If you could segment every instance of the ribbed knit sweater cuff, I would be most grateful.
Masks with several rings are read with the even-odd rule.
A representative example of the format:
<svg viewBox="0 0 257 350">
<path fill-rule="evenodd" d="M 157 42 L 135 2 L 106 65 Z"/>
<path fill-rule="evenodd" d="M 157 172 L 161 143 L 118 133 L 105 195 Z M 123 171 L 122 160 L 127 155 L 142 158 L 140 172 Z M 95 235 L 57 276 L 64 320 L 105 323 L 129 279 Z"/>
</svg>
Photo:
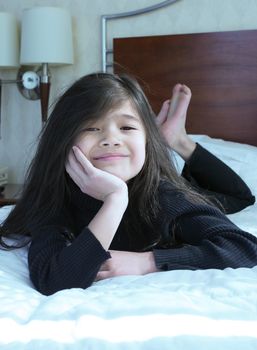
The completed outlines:
<svg viewBox="0 0 257 350">
<path fill-rule="evenodd" d="M 155 260 L 156 266 L 159 269 L 164 271 L 180 269 L 187 269 L 194 270 L 198 268 L 191 262 L 196 262 L 194 261 L 199 259 L 194 256 L 192 256 L 193 252 L 189 249 L 187 251 L 186 247 L 182 247 L 184 248 L 162 249 L 154 249 L 153 252 Z"/>
</svg>

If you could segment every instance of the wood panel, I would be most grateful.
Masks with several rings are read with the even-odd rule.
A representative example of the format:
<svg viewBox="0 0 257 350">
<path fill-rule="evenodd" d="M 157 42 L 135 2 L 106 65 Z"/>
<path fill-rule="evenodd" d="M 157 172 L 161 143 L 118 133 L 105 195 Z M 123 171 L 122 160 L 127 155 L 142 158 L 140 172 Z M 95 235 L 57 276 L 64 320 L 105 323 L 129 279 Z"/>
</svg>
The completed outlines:
<svg viewBox="0 0 257 350">
<path fill-rule="evenodd" d="M 248 143 L 257 146 L 257 30 L 223 32 L 156 36 L 114 39 L 114 71 L 119 73 L 124 71 L 135 76 L 142 85 L 155 112 L 159 111 L 162 101 L 170 97 L 172 88 L 177 82 L 185 83 L 191 88 L 193 96 L 188 113 L 187 124 L 188 133 L 201 134 L 206 134 L 210 136 L 238 142 Z"/>
</svg>

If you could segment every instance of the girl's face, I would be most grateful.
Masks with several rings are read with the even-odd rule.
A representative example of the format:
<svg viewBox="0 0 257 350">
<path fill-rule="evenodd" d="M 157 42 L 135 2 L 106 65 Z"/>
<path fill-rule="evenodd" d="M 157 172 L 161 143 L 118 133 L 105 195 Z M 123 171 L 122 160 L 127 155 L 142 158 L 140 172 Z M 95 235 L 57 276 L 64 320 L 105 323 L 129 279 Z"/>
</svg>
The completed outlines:
<svg viewBox="0 0 257 350">
<path fill-rule="evenodd" d="M 81 150 L 88 159 L 95 167 L 115 175 L 125 181 L 129 180 L 136 176 L 141 170 L 144 164 L 145 160 L 146 133 L 140 117 L 130 101 L 126 101 L 117 108 L 109 111 L 107 114 L 98 120 L 94 121 L 84 128 L 75 143 Z"/>
</svg>

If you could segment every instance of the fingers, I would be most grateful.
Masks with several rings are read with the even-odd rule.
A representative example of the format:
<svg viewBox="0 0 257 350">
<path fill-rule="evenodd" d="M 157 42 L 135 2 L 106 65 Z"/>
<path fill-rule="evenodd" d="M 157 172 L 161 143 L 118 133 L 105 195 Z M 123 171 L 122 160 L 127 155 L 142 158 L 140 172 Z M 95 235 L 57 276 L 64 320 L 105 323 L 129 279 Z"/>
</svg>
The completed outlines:
<svg viewBox="0 0 257 350">
<path fill-rule="evenodd" d="M 80 179 L 82 175 L 83 171 L 83 169 L 79 162 L 77 161 L 73 152 L 70 152 L 67 159 L 65 166 L 65 168 L 67 172 L 73 180 L 77 183 Z"/>
<path fill-rule="evenodd" d="M 79 167 L 81 167 L 79 163 L 76 160 L 73 153 L 71 152 L 70 152 L 67 159 L 65 164 L 65 168 L 68 174 L 73 178 L 73 177 L 77 172 Z M 76 172 L 75 170 L 76 168 Z"/>
<path fill-rule="evenodd" d="M 113 277 L 113 273 L 112 275 L 110 271 L 99 271 L 96 276 L 95 281 L 98 281 Z"/>
<path fill-rule="evenodd" d="M 85 175 L 89 176 L 93 174 L 94 170 L 94 168 L 90 161 L 88 160 L 78 147 L 74 146 L 68 156 L 68 158 L 65 166 L 66 170 L 70 176 L 77 174 L 82 179 Z"/>
<path fill-rule="evenodd" d="M 110 270 L 109 263 L 109 259 L 103 263 L 100 268 L 99 271 L 106 271 Z"/>
<path fill-rule="evenodd" d="M 78 185 L 82 192 L 86 192 L 87 180 L 91 175 L 94 167 L 92 165 L 84 155 L 79 148 L 74 146 L 70 152 L 67 159 L 65 166 L 65 168 L 67 172 L 74 182 Z"/>
<path fill-rule="evenodd" d="M 107 259 L 101 266 L 96 276 L 95 281 L 97 281 L 112 277 L 113 277 L 113 273 L 111 272 L 112 270 L 110 264 L 111 259 Z"/>
<path fill-rule="evenodd" d="M 72 148 L 75 158 L 79 163 L 85 171 L 89 176 L 93 173 L 95 168 L 94 167 L 91 163 L 77 146 L 73 146 Z"/>
</svg>

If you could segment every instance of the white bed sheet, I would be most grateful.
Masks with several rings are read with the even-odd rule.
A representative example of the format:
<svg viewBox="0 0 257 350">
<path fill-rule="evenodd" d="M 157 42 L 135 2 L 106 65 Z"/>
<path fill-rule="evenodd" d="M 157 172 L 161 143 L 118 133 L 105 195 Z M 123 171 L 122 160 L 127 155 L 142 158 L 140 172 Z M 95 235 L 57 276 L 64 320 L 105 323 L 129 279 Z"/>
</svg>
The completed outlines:
<svg viewBox="0 0 257 350">
<path fill-rule="evenodd" d="M 0 250 L 0 348 L 5 350 L 9 349 L 30 350 L 46 349 L 50 350 L 67 349 L 114 350 L 118 349 L 127 350 L 141 349 L 150 350 L 190 349 L 205 350 L 250 350 L 257 349 L 257 266 L 251 269 L 243 268 L 237 269 L 188 271 L 183 270 L 155 273 L 144 276 L 124 276 L 97 282 L 87 289 L 73 289 L 61 291 L 49 297 L 41 295 L 33 287 L 29 278 L 27 264 L 27 249 L 24 248 L 9 252 Z M 239 213 L 230 215 L 230 219 L 244 229 L 249 231 L 257 236 L 257 203 Z M 11 207 L 0 208 L 0 222 L 7 215 Z"/>
</svg>

